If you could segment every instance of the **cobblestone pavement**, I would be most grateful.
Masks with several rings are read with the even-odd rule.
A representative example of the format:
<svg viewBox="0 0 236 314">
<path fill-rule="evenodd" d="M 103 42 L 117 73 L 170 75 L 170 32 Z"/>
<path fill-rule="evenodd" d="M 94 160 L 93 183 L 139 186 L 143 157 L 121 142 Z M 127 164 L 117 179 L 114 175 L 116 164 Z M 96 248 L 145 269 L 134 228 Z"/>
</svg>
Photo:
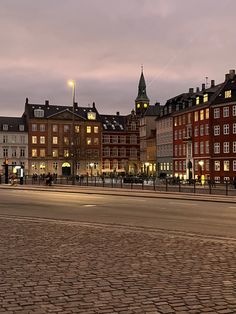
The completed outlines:
<svg viewBox="0 0 236 314">
<path fill-rule="evenodd" d="M 83 314 L 104 313 L 118 313 L 122 314 L 141 313 L 175 313 L 179 314 L 190 313 L 217 313 L 221 314 L 236 313 L 236 242 L 232 239 L 221 239 L 187 235 L 170 232 L 154 231 L 124 227 L 107 226 L 79 223 L 31 219 L 20 219 L 0 216 L 0 313 L 78 313 Z"/>
</svg>

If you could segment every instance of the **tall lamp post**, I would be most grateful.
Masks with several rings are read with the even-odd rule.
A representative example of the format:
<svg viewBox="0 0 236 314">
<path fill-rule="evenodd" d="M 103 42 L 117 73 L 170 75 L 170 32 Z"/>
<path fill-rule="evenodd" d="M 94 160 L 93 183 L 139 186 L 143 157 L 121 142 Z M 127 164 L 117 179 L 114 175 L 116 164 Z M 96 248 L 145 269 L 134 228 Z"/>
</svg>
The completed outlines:
<svg viewBox="0 0 236 314">
<path fill-rule="evenodd" d="M 74 80 L 70 80 L 69 82 L 68 80 L 68 84 L 71 88 L 72 86 L 72 110 L 73 114 L 72 119 L 72 132 L 71 137 L 72 155 L 72 185 L 76 184 L 75 183 L 75 173 L 76 159 L 75 134 L 75 114 L 74 116 L 75 110 L 75 95 L 76 83 Z"/>
</svg>

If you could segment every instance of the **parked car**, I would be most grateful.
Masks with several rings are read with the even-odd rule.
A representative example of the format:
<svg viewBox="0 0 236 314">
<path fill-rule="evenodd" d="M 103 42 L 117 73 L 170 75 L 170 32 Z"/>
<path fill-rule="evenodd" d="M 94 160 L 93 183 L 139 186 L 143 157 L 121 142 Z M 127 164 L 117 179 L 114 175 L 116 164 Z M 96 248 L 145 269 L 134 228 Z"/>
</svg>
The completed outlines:
<svg viewBox="0 0 236 314">
<path fill-rule="evenodd" d="M 144 180 L 142 177 L 136 176 L 126 176 L 125 178 L 124 176 L 123 183 L 140 183 L 142 184 Z"/>
</svg>

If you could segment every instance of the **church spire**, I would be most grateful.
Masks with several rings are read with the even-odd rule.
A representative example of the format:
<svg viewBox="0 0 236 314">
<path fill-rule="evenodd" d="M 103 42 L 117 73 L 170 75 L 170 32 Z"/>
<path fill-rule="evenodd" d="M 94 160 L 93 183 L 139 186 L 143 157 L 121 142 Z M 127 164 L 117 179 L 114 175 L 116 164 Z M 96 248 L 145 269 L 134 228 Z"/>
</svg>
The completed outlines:
<svg viewBox="0 0 236 314">
<path fill-rule="evenodd" d="M 142 114 L 145 112 L 149 105 L 149 101 L 150 101 L 146 93 L 146 85 L 144 76 L 143 71 L 143 64 L 141 67 L 141 75 L 139 80 L 138 91 L 138 96 L 137 96 L 135 101 L 136 107 L 136 113 L 138 114 Z"/>
</svg>

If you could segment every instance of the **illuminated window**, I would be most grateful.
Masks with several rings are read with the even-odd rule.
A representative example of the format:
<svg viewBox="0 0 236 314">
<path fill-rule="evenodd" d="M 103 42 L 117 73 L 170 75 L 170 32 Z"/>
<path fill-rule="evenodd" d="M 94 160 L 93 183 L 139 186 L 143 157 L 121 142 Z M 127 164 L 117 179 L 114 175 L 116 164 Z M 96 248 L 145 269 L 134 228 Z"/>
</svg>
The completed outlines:
<svg viewBox="0 0 236 314">
<path fill-rule="evenodd" d="M 37 157 L 37 149 L 32 149 L 32 157 Z"/>
<path fill-rule="evenodd" d="M 209 119 L 209 109 L 208 107 L 205 111 L 205 118 L 208 119 Z"/>
<path fill-rule="evenodd" d="M 91 126 L 87 126 L 86 128 L 86 132 L 89 133 L 91 133 L 92 127 Z"/>
<path fill-rule="evenodd" d="M 215 171 L 220 171 L 220 161 L 215 161 L 214 163 L 214 167 Z"/>
<path fill-rule="evenodd" d="M 99 143 L 99 138 L 94 138 L 94 145 L 98 145 Z"/>
<path fill-rule="evenodd" d="M 140 108 L 140 104 L 138 102 L 137 107 L 138 108 Z"/>
<path fill-rule="evenodd" d="M 98 126 L 94 126 L 94 133 L 99 133 L 99 129 Z"/>
<path fill-rule="evenodd" d="M 94 112 L 88 112 L 87 115 L 88 120 L 95 120 L 96 118 L 96 113 Z"/>
<path fill-rule="evenodd" d="M 204 94 L 203 103 L 204 101 L 204 103 L 208 101 L 208 94 Z"/>
<path fill-rule="evenodd" d="M 45 149 L 40 149 L 40 157 L 45 157 Z"/>
<path fill-rule="evenodd" d="M 53 144 L 58 144 L 58 137 L 54 136 L 53 139 Z"/>
<path fill-rule="evenodd" d="M 226 92 L 225 90 L 225 98 L 231 98 L 232 92 L 231 94 L 231 90 L 227 90 Z"/>
<path fill-rule="evenodd" d="M 64 151 L 64 157 L 69 157 L 69 151 L 70 150 L 66 149 Z"/>
<path fill-rule="evenodd" d="M 37 136 L 32 136 L 32 144 L 37 144 Z"/>
<path fill-rule="evenodd" d="M 52 156 L 54 157 L 58 157 L 58 149 L 53 149 L 52 152 Z"/>
<path fill-rule="evenodd" d="M 200 102 L 200 97 L 198 97 L 200 96 L 196 97 L 196 104 L 197 106 Z"/>
<path fill-rule="evenodd" d="M 230 165 L 229 161 L 227 160 L 225 160 L 224 163 L 224 171 L 229 171 Z"/>
<path fill-rule="evenodd" d="M 204 120 L 204 110 L 200 110 L 200 120 Z"/>
<path fill-rule="evenodd" d="M 147 108 L 148 106 L 148 104 L 146 103 L 144 103 L 144 108 Z"/>
<path fill-rule="evenodd" d="M 40 144 L 45 144 L 45 136 L 40 136 Z"/>
<path fill-rule="evenodd" d="M 194 121 L 197 122 L 198 120 L 198 111 L 194 112 Z"/>
<path fill-rule="evenodd" d="M 64 137 L 64 143 L 65 145 L 69 145 L 69 138 L 68 137 Z"/>
<path fill-rule="evenodd" d="M 79 125 L 75 125 L 75 133 L 79 133 L 80 131 L 80 126 Z"/>
<path fill-rule="evenodd" d="M 91 145 L 91 138 L 89 137 L 87 137 L 86 141 L 87 145 Z"/>
</svg>

